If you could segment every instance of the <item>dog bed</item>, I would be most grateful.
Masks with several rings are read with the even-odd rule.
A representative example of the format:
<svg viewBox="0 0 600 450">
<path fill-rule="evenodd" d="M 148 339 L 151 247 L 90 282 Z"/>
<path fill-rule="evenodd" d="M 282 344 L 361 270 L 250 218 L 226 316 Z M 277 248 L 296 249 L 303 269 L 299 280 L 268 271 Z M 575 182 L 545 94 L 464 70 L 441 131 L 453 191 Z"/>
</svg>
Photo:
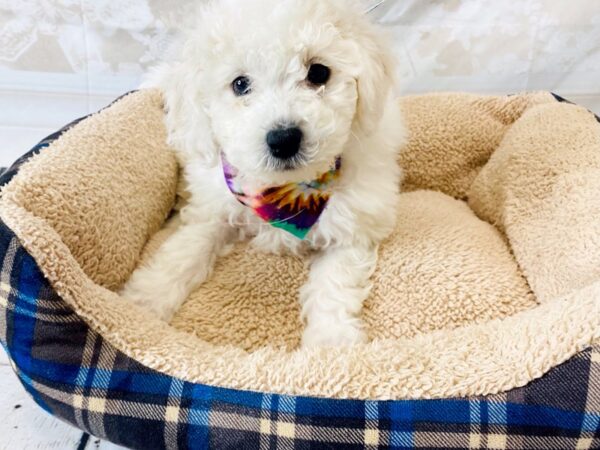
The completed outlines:
<svg viewBox="0 0 600 450">
<path fill-rule="evenodd" d="M 347 349 L 298 349 L 301 330 L 296 292 L 307 274 L 302 261 L 292 256 L 264 255 L 241 243 L 217 264 L 212 278 L 192 294 L 168 325 L 114 293 L 171 231 L 162 227 L 177 201 L 178 165 L 166 142 L 161 94 L 148 90 L 128 94 L 99 113 L 76 122 L 43 141 L 1 176 L 0 219 L 0 338 L 22 384 L 43 409 L 94 435 L 131 448 L 474 448 L 515 449 L 600 448 L 600 125 L 592 113 L 545 92 L 504 97 L 446 94 L 415 96 L 401 100 L 411 138 L 400 157 L 405 173 L 397 230 L 382 246 L 372 293 L 362 314 L 372 342 Z"/>
</svg>

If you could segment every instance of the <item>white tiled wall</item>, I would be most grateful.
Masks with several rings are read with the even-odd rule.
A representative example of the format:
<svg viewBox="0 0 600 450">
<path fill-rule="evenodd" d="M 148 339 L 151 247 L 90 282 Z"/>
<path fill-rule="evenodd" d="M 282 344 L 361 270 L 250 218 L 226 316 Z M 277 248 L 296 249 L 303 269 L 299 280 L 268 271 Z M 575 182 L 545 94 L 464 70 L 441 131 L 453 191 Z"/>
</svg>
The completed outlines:
<svg viewBox="0 0 600 450">
<path fill-rule="evenodd" d="M 86 0 L 66 2 L 62 0 L 2 0 L 0 4 L 0 165 L 6 165 L 44 136 L 73 119 L 94 111 L 122 93 L 136 86 L 142 73 L 169 52 L 178 30 L 199 0 L 164 1 L 160 0 Z M 596 0 L 523 0 L 519 2 L 494 2 L 471 0 L 387 0 L 371 14 L 391 31 L 404 93 L 455 90 L 488 93 L 511 93 L 526 90 L 551 90 L 600 113 L 600 2 Z M 364 0 L 366 7 L 380 2 L 373 0 Z"/>
<path fill-rule="evenodd" d="M 0 165 L 6 165 L 40 139 L 73 119 L 97 110 L 115 97 L 136 86 L 143 72 L 173 50 L 180 24 L 186 21 L 198 0 L 167 2 L 160 0 L 82 0 L 78 3 L 58 0 L 5 0 L 0 3 Z M 387 0 L 371 14 L 374 18 L 390 29 L 398 58 L 403 91 L 409 93 L 455 90 L 488 93 L 511 93 L 526 90 L 551 90 L 600 113 L 600 3 L 596 0 L 523 0 L 519 2 L 482 2 L 475 0 Z M 364 0 L 366 8 L 380 1 Z"/>
</svg>

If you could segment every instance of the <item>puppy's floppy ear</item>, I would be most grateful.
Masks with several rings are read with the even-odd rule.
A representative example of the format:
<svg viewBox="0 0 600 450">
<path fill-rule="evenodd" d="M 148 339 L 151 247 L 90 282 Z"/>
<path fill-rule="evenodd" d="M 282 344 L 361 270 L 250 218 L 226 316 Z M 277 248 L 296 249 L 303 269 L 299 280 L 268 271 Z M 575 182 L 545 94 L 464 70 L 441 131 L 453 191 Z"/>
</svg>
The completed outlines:
<svg viewBox="0 0 600 450">
<path fill-rule="evenodd" d="M 191 160 L 199 161 L 204 167 L 213 167 L 218 161 L 218 151 L 213 137 L 210 120 L 205 110 L 205 104 L 200 88 L 201 82 L 200 69 L 184 61 L 166 64 L 155 69 L 142 87 L 149 87 L 158 88 L 162 93 L 164 98 L 168 136 L 168 143 L 175 148 L 182 163 Z"/>
<path fill-rule="evenodd" d="M 368 135 L 375 131 L 383 115 L 386 104 L 394 84 L 394 59 L 389 50 L 389 46 L 384 36 L 379 35 L 370 23 L 366 23 L 351 32 L 357 48 L 356 54 L 358 58 L 356 62 L 358 69 L 356 77 L 358 98 L 357 103 L 357 109 L 353 127 L 360 133 Z"/>
</svg>

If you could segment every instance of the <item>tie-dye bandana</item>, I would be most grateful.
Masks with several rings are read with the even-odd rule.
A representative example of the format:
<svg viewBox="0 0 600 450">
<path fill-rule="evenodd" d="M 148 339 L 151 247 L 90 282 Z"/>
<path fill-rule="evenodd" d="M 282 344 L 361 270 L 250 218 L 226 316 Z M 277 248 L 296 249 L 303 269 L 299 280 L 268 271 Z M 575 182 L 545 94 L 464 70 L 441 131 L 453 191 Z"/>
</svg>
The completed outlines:
<svg viewBox="0 0 600 450">
<path fill-rule="evenodd" d="M 332 185 L 339 177 L 341 165 L 341 159 L 337 158 L 333 167 L 317 179 L 309 182 L 289 183 L 279 186 L 269 187 L 260 191 L 253 191 L 242 186 L 237 176 L 237 170 L 222 156 L 223 169 L 226 183 L 228 187 L 240 203 L 250 208 L 261 218 L 272 226 L 285 230 L 302 240 L 306 237 L 310 230 L 314 226 L 325 209 L 330 198 Z"/>
</svg>

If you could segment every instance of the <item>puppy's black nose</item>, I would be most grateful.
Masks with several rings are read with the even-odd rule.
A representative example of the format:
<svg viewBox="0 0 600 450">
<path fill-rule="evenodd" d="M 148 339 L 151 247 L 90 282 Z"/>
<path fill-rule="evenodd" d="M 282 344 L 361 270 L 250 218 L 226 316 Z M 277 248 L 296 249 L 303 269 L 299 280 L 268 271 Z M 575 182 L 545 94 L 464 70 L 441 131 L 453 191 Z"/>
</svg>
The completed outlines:
<svg viewBox="0 0 600 450">
<path fill-rule="evenodd" d="M 273 156 L 279 159 L 289 159 L 296 155 L 299 152 L 301 143 L 303 138 L 303 134 L 300 128 L 296 127 L 291 127 L 287 128 L 278 128 L 270 131 L 267 135 L 266 140 L 272 155 Z"/>
</svg>

